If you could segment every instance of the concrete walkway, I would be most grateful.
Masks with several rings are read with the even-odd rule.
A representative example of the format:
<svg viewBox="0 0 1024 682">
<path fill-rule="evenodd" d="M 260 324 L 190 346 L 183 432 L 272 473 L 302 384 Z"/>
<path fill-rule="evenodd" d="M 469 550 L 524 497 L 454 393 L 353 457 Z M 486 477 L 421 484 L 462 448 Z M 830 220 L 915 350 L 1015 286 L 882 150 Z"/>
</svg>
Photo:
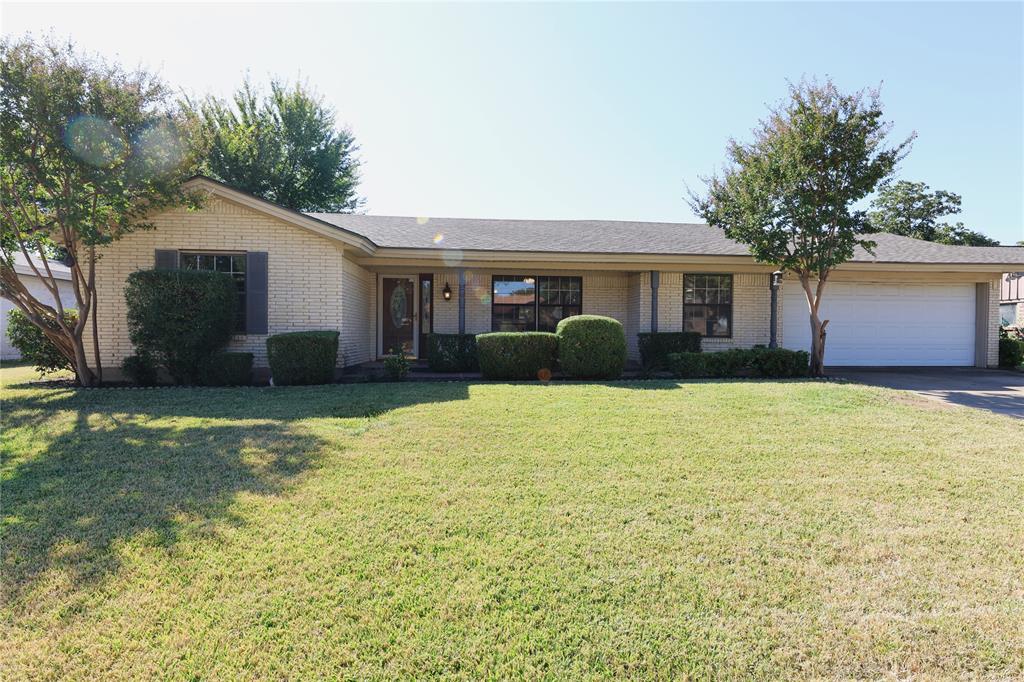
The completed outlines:
<svg viewBox="0 0 1024 682">
<path fill-rule="evenodd" d="M 967 368 L 891 368 L 852 369 L 834 368 L 827 373 L 832 377 L 845 379 L 859 383 L 911 391 L 924 397 L 949 404 L 962 405 L 986 410 L 1024 420 L 1024 372 Z"/>
</svg>

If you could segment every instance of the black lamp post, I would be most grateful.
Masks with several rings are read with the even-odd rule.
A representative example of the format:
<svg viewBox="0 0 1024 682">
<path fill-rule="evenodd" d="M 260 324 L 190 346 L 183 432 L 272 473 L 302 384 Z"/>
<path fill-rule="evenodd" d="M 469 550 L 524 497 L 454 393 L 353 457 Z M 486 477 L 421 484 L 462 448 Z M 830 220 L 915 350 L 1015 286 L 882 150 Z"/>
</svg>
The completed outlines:
<svg viewBox="0 0 1024 682">
<path fill-rule="evenodd" d="M 784 273 L 780 270 L 772 273 L 770 280 L 771 303 L 770 304 L 770 333 L 769 348 L 777 348 L 778 304 L 778 291 L 781 285 Z"/>
</svg>

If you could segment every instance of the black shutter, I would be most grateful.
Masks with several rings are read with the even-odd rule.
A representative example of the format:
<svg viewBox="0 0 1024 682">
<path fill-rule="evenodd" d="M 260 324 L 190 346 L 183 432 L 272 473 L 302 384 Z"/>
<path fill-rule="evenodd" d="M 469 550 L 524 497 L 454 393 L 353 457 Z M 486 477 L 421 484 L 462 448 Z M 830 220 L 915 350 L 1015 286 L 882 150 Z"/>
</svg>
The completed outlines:
<svg viewBox="0 0 1024 682">
<path fill-rule="evenodd" d="M 246 256 L 246 333 L 253 334 L 268 334 L 268 254 L 264 252 L 248 252 Z"/>
<path fill-rule="evenodd" d="M 169 270 L 178 268 L 178 251 L 174 250 L 163 250 L 157 249 L 155 252 L 155 269 L 160 269 Z"/>
</svg>

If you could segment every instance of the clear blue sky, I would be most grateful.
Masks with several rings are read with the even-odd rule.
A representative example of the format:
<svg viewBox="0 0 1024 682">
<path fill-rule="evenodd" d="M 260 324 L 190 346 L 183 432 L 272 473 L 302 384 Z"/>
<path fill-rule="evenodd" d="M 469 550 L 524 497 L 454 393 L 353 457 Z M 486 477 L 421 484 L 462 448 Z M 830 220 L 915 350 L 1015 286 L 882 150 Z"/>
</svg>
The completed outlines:
<svg viewBox="0 0 1024 682">
<path fill-rule="evenodd" d="M 457 217 L 588 218 L 691 221 L 684 188 L 720 165 L 728 136 L 745 138 L 768 104 L 786 95 L 786 79 L 829 74 L 846 90 L 883 83 L 883 100 L 898 137 L 916 130 L 919 136 L 899 175 L 963 195 L 963 222 L 1007 243 L 1024 238 L 1024 73 L 1024 14 L 1020 3 L 695 4 L 419 5 L 20 5 L 4 3 L 0 16 L 5 35 L 47 30 L 131 65 L 148 65 L 187 93 L 228 95 L 248 73 L 258 82 L 272 75 L 306 79 L 323 94 L 358 137 L 364 164 L 362 189 L 369 213 Z"/>
</svg>

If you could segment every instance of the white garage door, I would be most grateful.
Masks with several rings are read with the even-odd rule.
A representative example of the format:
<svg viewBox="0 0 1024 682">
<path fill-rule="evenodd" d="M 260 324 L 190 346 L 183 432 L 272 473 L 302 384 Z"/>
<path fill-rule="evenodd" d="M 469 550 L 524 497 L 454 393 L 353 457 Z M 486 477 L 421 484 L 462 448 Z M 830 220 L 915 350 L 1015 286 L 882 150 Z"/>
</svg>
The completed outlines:
<svg viewBox="0 0 1024 682">
<path fill-rule="evenodd" d="M 820 317 L 829 320 L 826 339 L 825 364 L 833 366 L 913 366 L 917 365 L 948 366 L 969 366 L 974 364 L 975 342 L 975 286 L 971 284 L 934 285 L 926 284 L 890 284 L 829 282 L 824 293 Z M 810 351 L 810 326 L 805 295 L 798 282 L 787 281 L 783 288 L 782 341 L 785 348 Z"/>
</svg>

